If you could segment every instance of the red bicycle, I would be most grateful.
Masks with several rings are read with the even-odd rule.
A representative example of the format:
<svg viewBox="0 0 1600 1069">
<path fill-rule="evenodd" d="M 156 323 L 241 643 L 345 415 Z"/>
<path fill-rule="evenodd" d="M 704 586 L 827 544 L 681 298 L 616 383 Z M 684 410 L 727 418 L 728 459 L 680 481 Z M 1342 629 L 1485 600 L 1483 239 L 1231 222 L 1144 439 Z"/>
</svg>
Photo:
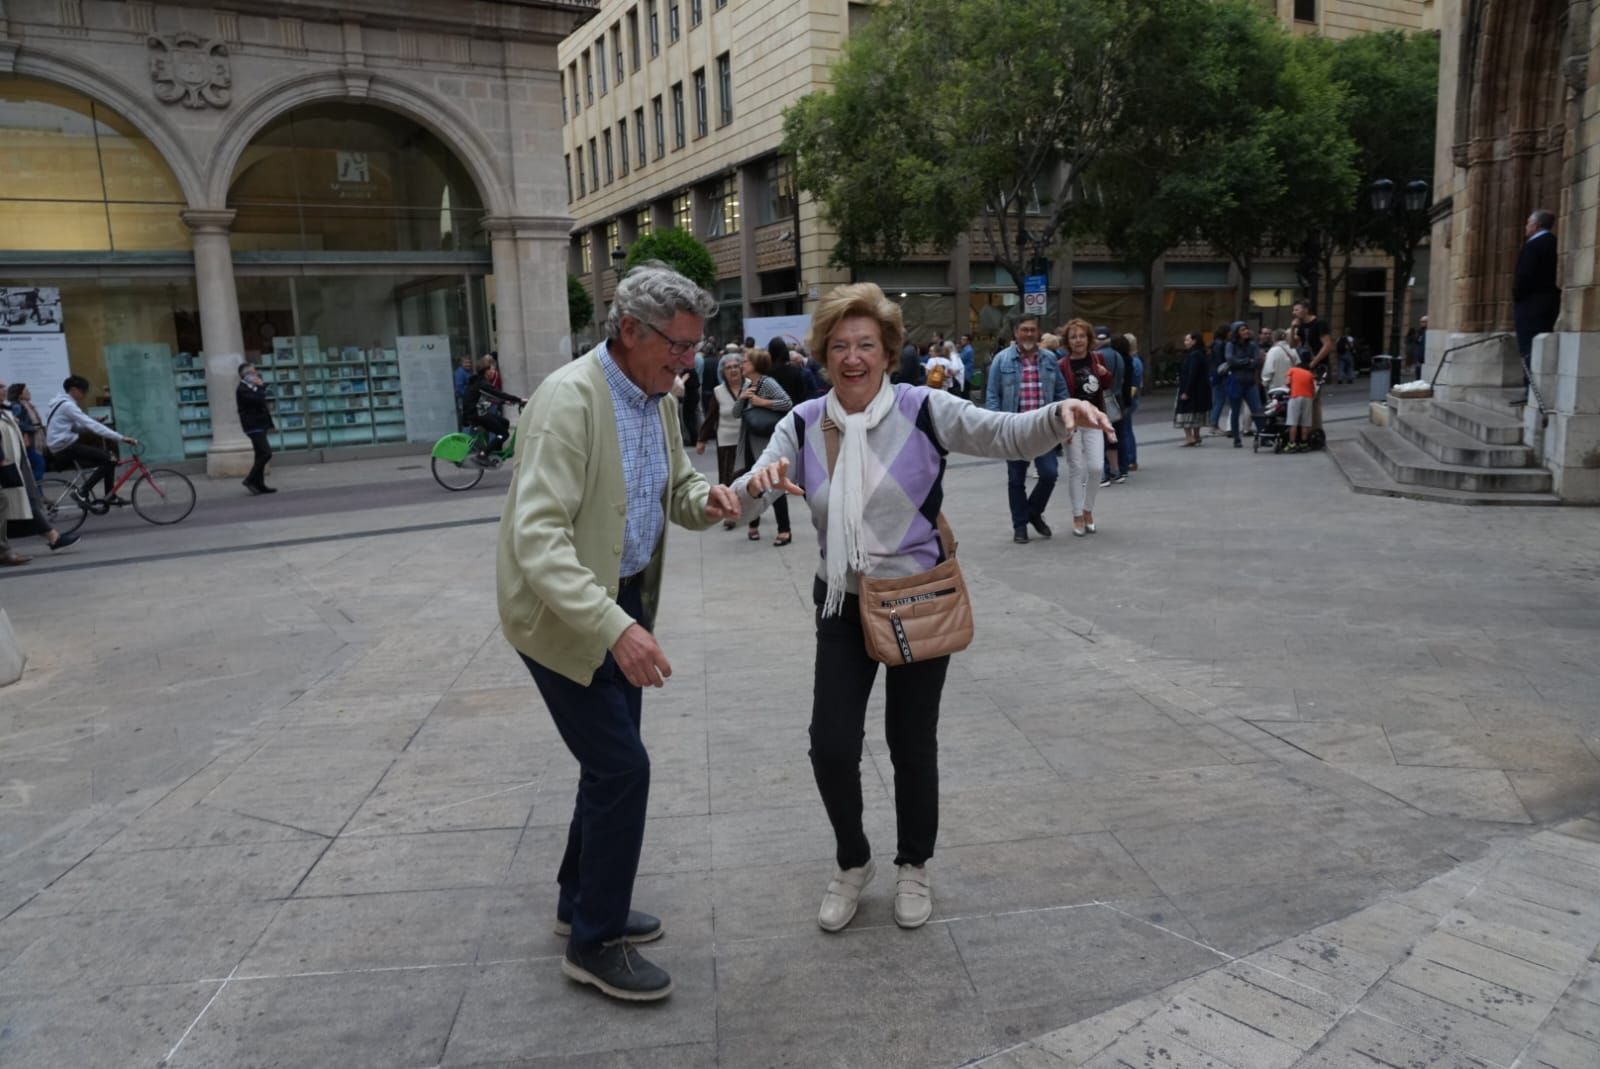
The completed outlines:
<svg viewBox="0 0 1600 1069">
<path fill-rule="evenodd" d="M 119 474 L 111 491 L 116 501 L 95 497 L 92 492 L 94 470 L 75 466 L 72 478 L 49 476 L 40 481 L 39 487 L 46 511 L 46 521 L 64 535 L 76 531 L 90 514 L 104 515 L 113 508 L 129 504 L 140 517 L 153 524 L 166 525 L 178 523 L 193 511 L 197 492 L 188 477 L 172 468 L 148 468 L 140 457 L 141 448 L 133 446 L 129 456 L 117 463 Z M 132 487 L 128 499 L 119 498 L 119 492 L 132 481 Z"/>
</svg>

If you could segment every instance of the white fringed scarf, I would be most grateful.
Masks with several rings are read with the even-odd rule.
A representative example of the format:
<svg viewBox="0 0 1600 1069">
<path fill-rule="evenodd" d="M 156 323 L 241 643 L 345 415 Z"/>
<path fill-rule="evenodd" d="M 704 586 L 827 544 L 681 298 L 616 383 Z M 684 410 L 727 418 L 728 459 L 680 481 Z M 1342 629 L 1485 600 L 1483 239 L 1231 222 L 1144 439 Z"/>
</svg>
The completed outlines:
<svg viewBox="0 0 1600 1069">
<path fill-rule="evenodd" d="M 865 575 L 873 559 L 868 530 L 864 522 L 864 508 L 872 489 L 868 484 L 868 452 L 867 433 L 881 423 L 895 407 L 895 390 L 886 374 L 878 392 L 863 412 L 846 413 L 834 390 L 826 396 L 826 416 L 840 431 L 840 444 L 829 491 L 826 541 L 827 593 L 823 608 L 823 616 L 838 615 L 844 602 L 848 570 Z"/>
</svg>

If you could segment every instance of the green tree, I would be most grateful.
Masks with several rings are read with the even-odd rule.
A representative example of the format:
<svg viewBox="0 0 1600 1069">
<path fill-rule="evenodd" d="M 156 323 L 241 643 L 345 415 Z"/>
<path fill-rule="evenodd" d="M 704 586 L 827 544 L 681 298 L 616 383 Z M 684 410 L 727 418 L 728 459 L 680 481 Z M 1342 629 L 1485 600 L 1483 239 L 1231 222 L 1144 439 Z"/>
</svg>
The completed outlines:
<svg viewBox="0 0 1600 1069">
<path fill-rule="evenodd" d="M 1351 253 L 1370 246 L 1404 252 L 1406 234 L 1394 217 L 1376 217 L 1368 205 L 1368 186 L 1377 178 L 1389 178 L 1400 188 L 1413 178 L 1432 182 L 1439 67 L 1439 42 L 1436 34 L 1389 32 L 1359 35 L 1338 41 L 1312 37 L 1296 39 L 1295 58 L 1318 65 L 1344 93 L 1343 122 L 1356 147 L 1354 166 L 1358 177 L 1349 197 L 1306 225 L 1289 243 L 1301 254 L 1300 274 L 1307 293 L 1325 310 L 1331 310 L 1334 293 L 1347 272 Z"/>
<path fill-rule="evenodd" d="M 708 291 L 717 281 L 715 263 L 707 247 L 682 228 L 668 228 L 636 239 L 628 251 L 624 267 L 626 271 L 642 262 L 655 260 L 662 261 Z"/>
<path fill-rule="evenodd" d="M 1263 20 L 1254 4 L 1237 0 L 1164 0 L 1164 17 L 1139 25 L 1131 43 L 1147 75 L 1129 87 L 1111 145 L 1087 172 L 1085 186 L 1093 193 L 1074 216 L 1074 232 L 1103 241 L 1121 264 L 1142 274 L 1145 298 L 1142 334 L 1154 344 L 1153 327 L 1155 303 L 1163 298 L 1152 282 L 1155 263 L 1172 248 L 1194 237 L 1218 194 L 1218 176 L 1208 155 L 1218 141 L 1244 133 L 1260 116 L 1250 101 L 1258 92 L 1253 65 L 1240 65 L 1238 56 L 1268 54 L 1287 37 L 1273 23 Z"/>
<path fill-rule="evenodd" d="M 587 289 L 578 277 L 569 273 L 567 283 L 569 315 L 569 329 L 574 332 L 580 331 L 591 322 L 594 312 L 594 302 Z"/>
<path fill-rule="evenodd" d="M 848 267 L 875 260 L 896 262 L 921 245 L 947 249 L 977 221 L 997 260 L 1021 286 L 1029 261 L 1057 241 L 1082 190 L 1082 174 L 1106 149 L 1130 83 L 1142 75 L 1130 45 L 1139 27 L 1160 16 L 1168 0 L 919 0 L 879 7 L 868 25 L 848 41 L 833 72 L 832 87 L 800 99 L 785 115 L 785 150 L 795 157 L 797 185 L 817 198 L 823 217 L 839 235 L 832 260 Z"/>
<path fill-rule="evenodd" d="M 1262 16 L 1264 53 L 1250 53 L 1251 63 L 1243 65 L 1230 121 L 1215 130 L 1201 154 L 1208 196 L 1195 224 L 1199 236 L 1229 257 L 1241 279 L 1235 301 L 1235 318 L 1244 317 L 1255 256 L 1263 248 L 1289 245 L 1316 220 L 1325 219 L 1348 204 L 1356 189 L 1355 146 L 1346 124 L 1345 88 L 1331 77 L 1329 66 L 1315 51 L 1299 52 L 1283 41 L 1280 32 Z"/>
</svg>

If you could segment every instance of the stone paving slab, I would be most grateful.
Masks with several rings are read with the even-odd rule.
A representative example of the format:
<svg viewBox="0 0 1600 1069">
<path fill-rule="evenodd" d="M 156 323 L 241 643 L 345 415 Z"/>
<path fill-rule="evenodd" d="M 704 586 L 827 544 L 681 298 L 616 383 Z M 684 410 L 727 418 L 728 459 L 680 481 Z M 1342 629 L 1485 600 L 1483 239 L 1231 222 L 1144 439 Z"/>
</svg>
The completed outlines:
<svg viewBox="0 0 1600 1069">
<path fill-rule="evenodd" d="M 0 578 L 0 598 L 36 657 L 23 681 L 0 692 L 0 1063 L 72 1069 L 85 1065 L 694 1066 L 1062 1065 L 1194 1051 L 1195 1064 L 1271 1060 L 1308 1042 L 1332 1005 L 1410 1014 L 1397 1040 L 1373 1012 L 1347 1013 L 1304 1058 L 1383 1041 L 1398 1051 L 1465 1021 L 1503 1053 L 1528 1022 L 1510 999 L 1495 1020 L 1456 1003 L 1499 989 L 1554 1007 L 1531 1040 L 1559 1064 L 1581 1064 L 1597 985 L 1584 943 L 1600 821 L 1538 830 L 1591 809 L 1600 781 L 1600 714 L 1591 701 L 1597 557 L 1590 520 L 1569 509 L 1518 518 L 1347 496 L 1327 460 L 1164 448 L 1158 431 L 1136 479 L 1101 494 L 1101 533 L 1015 547 L 993 521 L 1005 494 L 999 465 L 954 461 L 946 488 L 981 626 L 975 646 L 953 662 L 941 723 L 942 811 L 934 923 L 915 933 L 893 927 L 887 875 L 869 891 L 852 931 L 829 938 L 813 922 L 833 847 L 805 760 L 814 550 L 674 531 L 660 635 L 676 674 L 644 702 L 655 780 L 636 900 L 669 924 L 653 955 L 681 985 L 664 1007 L 618 1007 L 559 976 L 551 883 L 570 817 L 575 773 L 519 662 L 496 633 L 492 600 L 494 494 L 432 495 L 408 505 L 95 538 L 38 573 Z M 869 721 L 863 766 L 869 836 L 885 869 L 893 852 L 892 773 L 878 723 Z M 1435 960 L 1402 987 L 1392 974 L 1416 947 Z M 1441 979 L 1481 962 L 1492 967 L 1473 989 Z M 1539 977 L 1589 969 L 1560 993 Z M 185 555 L 100 568 L 119 554 Z M 1518 844 L 1534 851 L 1514 873 L 1502 865 Z"/>
<path fill-rule="evenodd" d="M 1582 821 L 1573 836 L 1558 828 L 1495 847 L 1490 856 L 1341 920 L 1171 985 L 1156 997 L 1091 1018 L 975 1063 L 988 1069 L 1038 1065 L 1095 1067 L 1117 1065 L 1257 1069 L 1348 1065 L 1514 1067 L 1600 1066 L 1600 1004 L 1591 1000 L 1600 988 L 1600 906 L 1592 884 L 1578 885 L 1549 905 L 1571 919 L 1565 929 L 1553 932 L 1540 912 L 1517 911 L 1511 894 L 1494 889 L 1544 879 L 1553 857 L 1561 858 L 1563 873 L 1582 877 L 1600 861 L 1600 844 L 1584 839 Z M 1504 919 L 1486 933 L 1472 918 L 1484 909 Z M 1473 937 L 1479 935 L 1538 954 L 1541 961 Z M 1386 958 L 1351 950 L 1352 944 L 1385 951 Z"/>
</svg>

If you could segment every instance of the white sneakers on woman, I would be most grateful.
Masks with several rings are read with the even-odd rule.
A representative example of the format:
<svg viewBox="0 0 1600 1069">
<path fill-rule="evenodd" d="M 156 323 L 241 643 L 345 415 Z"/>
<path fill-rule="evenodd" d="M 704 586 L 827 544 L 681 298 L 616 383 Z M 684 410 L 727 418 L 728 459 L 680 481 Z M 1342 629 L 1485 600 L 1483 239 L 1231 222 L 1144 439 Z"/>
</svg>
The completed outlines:
<svg viewBox="0 0 1600 1069">
<path fill-rule="evenodd" d="M 870 859 L 864 866 L 848 869 L 841 869 L 829 883 L 822 902 L 818 918 L 819 925 L 824 931 L 835 932 L 842 930 L 854 917 L 862 889 L 872 878 L 875 873 L 875 863 Z"/>
<path fill-rule="evenodd" d="M 928 921 L 932 913 L 931 885 L 925 866 L 903 864 L 898 867 L 894 912 L 896 924 L 903 928 L 912 929 L 920 927 Z"/>
<path fill-rule="evenodd" d="M 870 859 L 864 866 L 840 870 L 829 882 L 818 916 L 819 927 L 828 932 L 838 932 L 848 925 L 856 913 L 861 892 L 875 873 L 875 864 Z M 894 906 L 895 923 L 905 929 L 920 928 L 930 919 L 932 910 L 931 883 L 925 866 L 898 865 Z"/>
</svg>

